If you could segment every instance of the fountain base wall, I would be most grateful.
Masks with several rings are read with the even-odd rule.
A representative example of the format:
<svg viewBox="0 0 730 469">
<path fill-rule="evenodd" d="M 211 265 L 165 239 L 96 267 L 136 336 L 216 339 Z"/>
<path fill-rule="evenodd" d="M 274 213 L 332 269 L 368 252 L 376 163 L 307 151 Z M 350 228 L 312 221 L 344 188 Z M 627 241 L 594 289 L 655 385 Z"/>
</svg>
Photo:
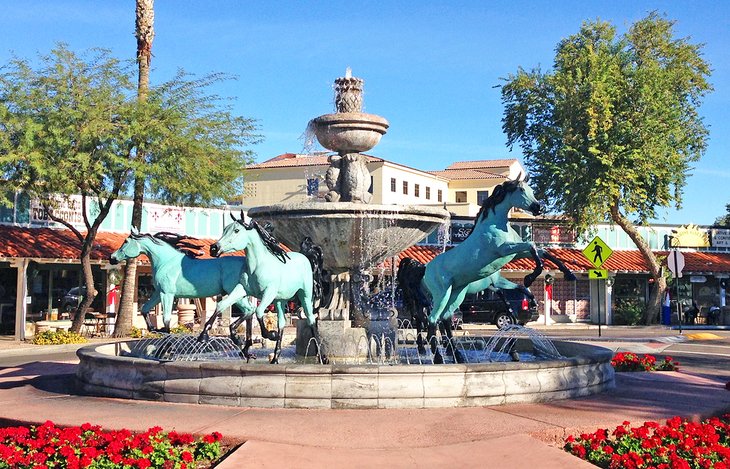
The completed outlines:
<svg viewBox="0 0 730 469">
<path fill-rule="evenodd" d="M 354 409 L 463 407 L 546 401 L 594 394 L 614 387 L 614 371 L 610 363 L 612 351 L 589 345 L 556 341 L 555 345 L 562 355 L 573 358 L 518 363 L 498 362 L 479 364 L 419 365 L 254 365 L 239 361 L 211 362 L 166 362 L 123 356 L 131 348 L 127 342 L 85 347 L 77 351 L 80 361 L 76 376 L 79 389 L 89 394 L 101 396 L 182 403 L 274 408 L 347 408 Z"/>
</svg>

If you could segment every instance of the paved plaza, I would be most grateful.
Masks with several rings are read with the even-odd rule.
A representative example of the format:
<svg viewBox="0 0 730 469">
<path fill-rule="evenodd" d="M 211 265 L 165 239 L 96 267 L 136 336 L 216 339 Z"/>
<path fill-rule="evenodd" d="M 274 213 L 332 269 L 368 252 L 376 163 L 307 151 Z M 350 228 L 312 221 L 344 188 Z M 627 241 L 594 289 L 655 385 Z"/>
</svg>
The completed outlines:
<svg viewBox="0 0 730 469">
<path fill-rule="evenodd" d="M 347 410 L 264 409 L 178 404 L 82 396 L 73 392 L 76 360 L 57 360 L 52 357 L 77 346 L 31 346 L 11 341 L 0 341 L 0 360 L 8 360 L 15 356 L 32 356 L 23 364 L 0 368 L 0 421 L 3 425 L 51 420 L 59 425 L 77 425 L 88 422 L 110 428 L 127 428 L 140 431 L 159 424 L 163 429 L 197 433 L 217 431 L 229 439 L 246 442 L 217 467 L 223 468 L 256 467 L 260 468 L 385 467 L 539 467 L 544 468 L 595 467 L 561 451 L 562 441 L 567 435 L 599 428 L 611 428 L 627 420 L 636 425 L 677 415 L 695 419 L 730 411 L 730 393 L 724 388 L 728 375 L 697 373 L 687 366 L 677 373 L 617 373 L 615 390 L 583 398 L 532 404 L 518 404 L 478 408 Z M 599 345 L 660 354 L 677 335 L 660 329 L 641 338 L 631 337 L 632 331 L 606 328 Z"/>
</svg>

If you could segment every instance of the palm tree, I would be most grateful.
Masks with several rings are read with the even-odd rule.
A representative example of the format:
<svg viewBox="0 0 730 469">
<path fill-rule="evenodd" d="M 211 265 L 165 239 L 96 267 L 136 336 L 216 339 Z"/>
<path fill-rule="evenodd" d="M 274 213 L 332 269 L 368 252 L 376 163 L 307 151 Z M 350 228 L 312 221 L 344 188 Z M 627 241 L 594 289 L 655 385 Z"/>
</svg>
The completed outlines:
<svg viewBox="0 0 730 469">
<path fill-rule="evenodd" d="M 138 98 L 141 102 L 146 100 L 149 89 L 149 76 L 152 53 L 152 45 L 154 37 L 154 0 L 136 0 L 136 9 L 135 32 L 137 43 L 138 85 Z M 129 259 L 127 263 L 123 286 L 119 312 L 114 333 L 114 337 L 124 337 L 129 335 L 132 327 L 133 311 L 133 306 L 136 288 L 136 281 L 137 263 L 136 259 Z M 135 181 L 133 201 L 132 224 L 138 231 L 141 227 L 142 209 L 144 198 L 145 178 L 137 174 Z M 144 158 L 144 154 L 137 154 L 137 158 Z"/>
</svg>

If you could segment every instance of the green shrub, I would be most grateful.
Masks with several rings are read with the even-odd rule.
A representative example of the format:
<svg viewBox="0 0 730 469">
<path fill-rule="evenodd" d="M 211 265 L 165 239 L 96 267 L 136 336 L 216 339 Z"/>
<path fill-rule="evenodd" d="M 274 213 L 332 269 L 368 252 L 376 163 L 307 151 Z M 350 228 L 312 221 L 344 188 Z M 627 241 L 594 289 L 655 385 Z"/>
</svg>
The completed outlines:
<svg viewBox="0 0 730 469">
<path fill-rule="evenodd" d="M 618 299 L 616 301 L 613 313 L 613 324 L 618 325 L 640 325 L 642 322 L 644 306 L 640 300 L 632 299 Z"/>
<path fill-rule="evenodd" d="M 59 329 L 55 331 L 46 331 L 35 334 L 32 340 L 32 343 L 38 345 L 51 345 L 68 344 L 85 343 L 88 341 L 84 337 L 77 333 Z"/>
</svg>

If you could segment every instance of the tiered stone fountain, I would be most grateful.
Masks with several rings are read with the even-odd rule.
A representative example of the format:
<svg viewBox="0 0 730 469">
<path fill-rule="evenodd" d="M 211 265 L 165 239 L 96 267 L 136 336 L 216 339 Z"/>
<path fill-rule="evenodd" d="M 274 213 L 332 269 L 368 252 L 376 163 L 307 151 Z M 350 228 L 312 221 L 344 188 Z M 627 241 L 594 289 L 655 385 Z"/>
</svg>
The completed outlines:
<svg viewBox="0 0 730 469">
<path fill-rule="evenodd" d="M 359 312 L 351 299 L 358 294 L 369 269 L 420 241 L 436 228 L 449 222 L 449 212 L 442 208 L 405 205 L 381 205 L 369 204 L 373 196 L 368 190 L 372 182 L 364 153 L 377 145 L 389 126 L 387 120 L 379 116 L 362 112 L 363 79 L 352 77 L 348 68 L 346 76 L 335 80 L 335 113 L 319 116 L 309 123 L 322 147 L 337 153 L 329 157 L 330 166 L 325 177 L 328 189 L 325 198 L 328 202 L 316 201 L 281 204 L 251 208 L 247 214 L 261 223 L 267 222 L 273 225 L 276 238 L 295 251 L 306 236 L 323 249 L 324 267 L 329 274 L 332 294 L 320 311 L 319 333 L 328 357 L 367 358 L 368 351 L 365 328 L 351 326 L 352 317 Z M 299 327 L 297 333 L 297 354 L 310 355 L 307 350 L 310 337 L 307 327 Z"/>
<path fill-rule="evenodd" d="M 356 408 L 477 406 L 571 398 L 599 392 L 614 386 L 614 372 L 610 364 L 611 350 L 556 340 L 553 352 L 545 354 L 546 346 L 517 330 L 501 331 L 488 342 L 477 337 L 464 343 L 485 343 L 486 355 L 472 363 L 433 365 L 416 353 L 416 364 L 354 364 L 368 351 L 363 328 L 352 327 L 351 316 L 360 304 L 357 295 L 366 270 L 419 241 L 439 225 L 449 222 L 448 213 L 444 209 L 369 204 L 369 174 L 362 153 L 374 147 L 388 128 L 386 119 L 362 112 L 362 80 L 348 76 L 336 80 L 336 113 L 316 117 L 311 123 L 321 145 L 334 152 L 327 175 L 328 201 L 275 205 L 250 209 L 249 216 L 275 225 L 274 236 L 294 250 L 306 236 L 323 248 L 325 267 L 330 273 L 332 295 L 320 310 L 319 330 L 331 364 L 249 364 L 237 358 L 241 352 L 217 341 L 200 344 L 191 336 L 167 337 L 161 342 L 130 341 L 84 347 L 77 352 L 81 362 L 76 373 L 80 390 L 94 395 L 175 402 L 260 407 Z M 531 351 L 542 358 L 516 363 L 505 361 L 491 362 L 490 350 L 499 343 L 504 347 L 512 339 L 518 352 Z M 305 355 L 309 341 L 302 327 L 298 335 L 298 351 Z"/>
</svg>

